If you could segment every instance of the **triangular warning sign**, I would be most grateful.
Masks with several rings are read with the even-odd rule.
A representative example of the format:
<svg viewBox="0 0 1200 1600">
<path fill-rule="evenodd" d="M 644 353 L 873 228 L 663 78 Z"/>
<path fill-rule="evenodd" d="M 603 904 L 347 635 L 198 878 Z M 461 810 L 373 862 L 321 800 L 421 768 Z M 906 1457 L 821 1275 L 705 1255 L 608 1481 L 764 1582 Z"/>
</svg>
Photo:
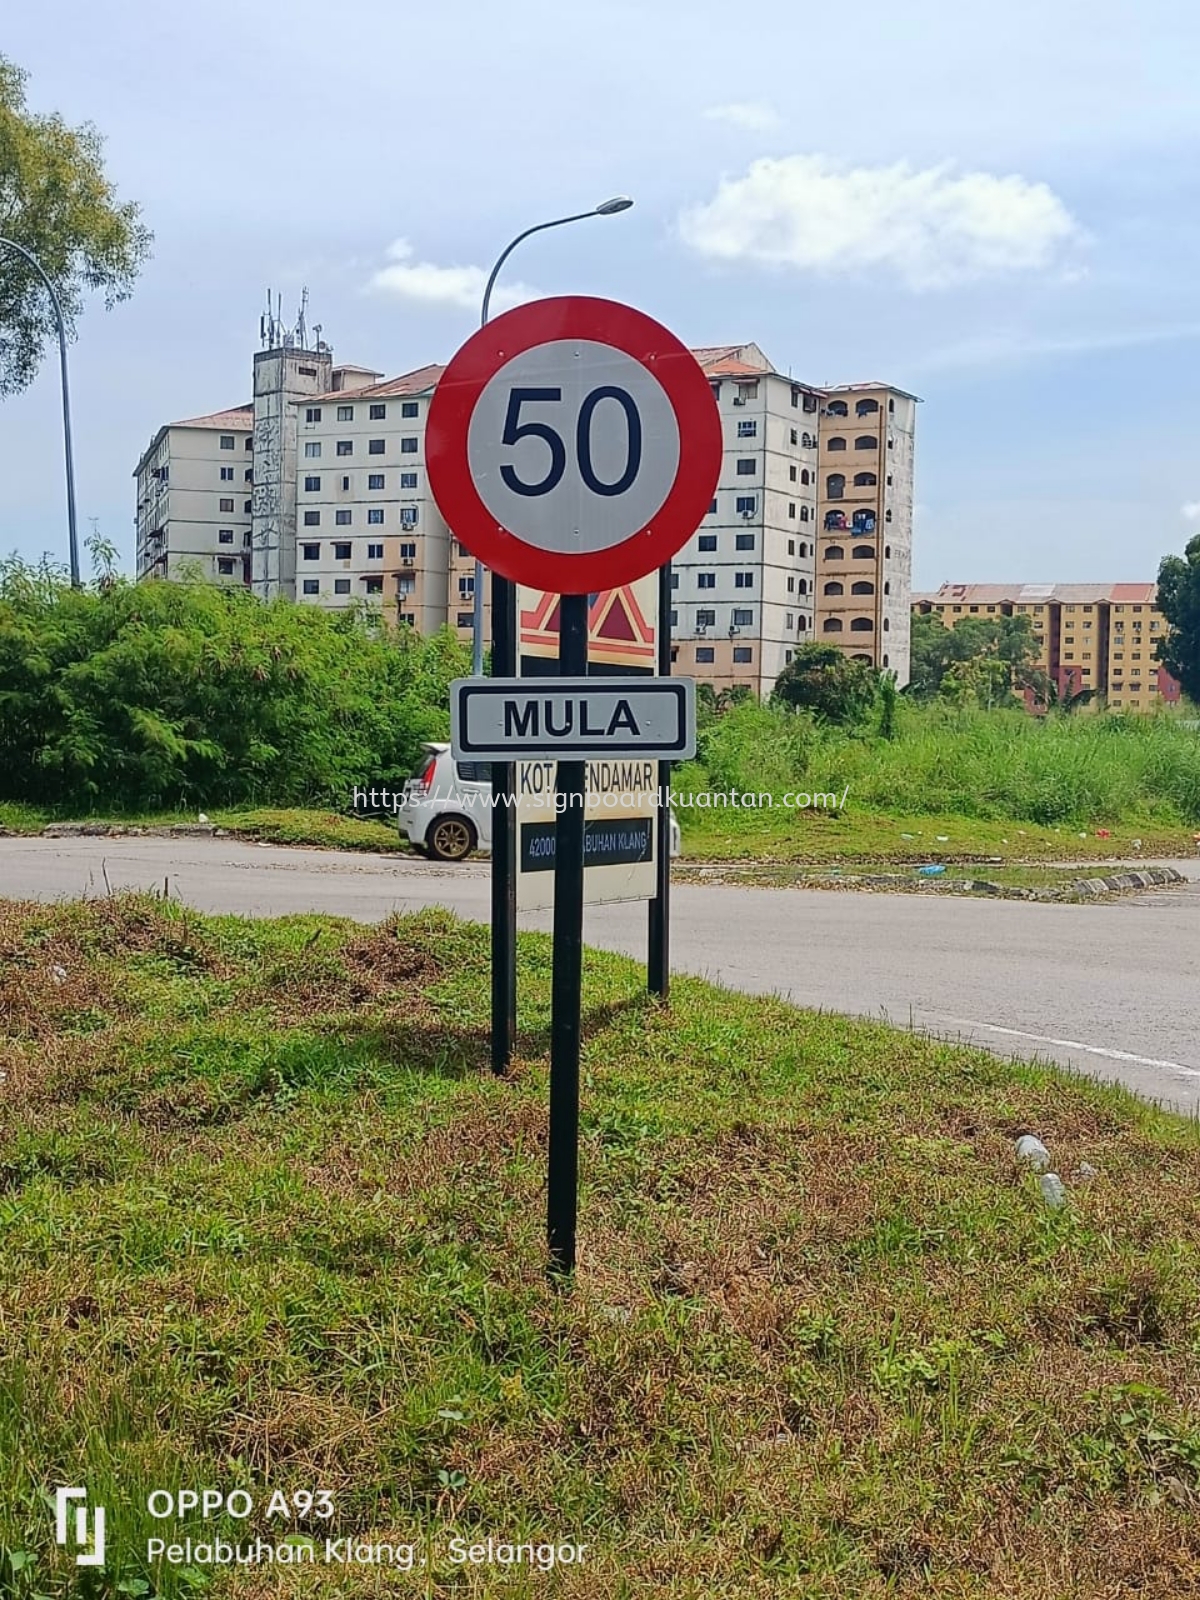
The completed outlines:
<svg viewBox="0 0 1200 1600">
<path fill-rule="evenodd" d="M 656 663 L 655 629 L 646 619 L 656 613 L 658 575 L 654 573 L 620 588 L 600 592 L 589 597 L 589 657 L 594 661 L 612 667 L 635 667 L 652 671 Z M 557 656 L 560 615 L 558 594 L 520 589 L 520 648 L 523 655 L 546 657 Z"/>
</svg>

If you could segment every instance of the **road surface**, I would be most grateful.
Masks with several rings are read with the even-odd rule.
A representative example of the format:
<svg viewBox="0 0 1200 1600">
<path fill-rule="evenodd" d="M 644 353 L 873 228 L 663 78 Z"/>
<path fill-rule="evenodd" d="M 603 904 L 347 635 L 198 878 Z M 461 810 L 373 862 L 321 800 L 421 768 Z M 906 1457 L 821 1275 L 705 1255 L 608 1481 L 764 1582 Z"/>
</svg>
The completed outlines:
<svg viewBox="0 0 1200 1600">
<path fill-rule="evenodd" d="M 673 966 L 749 992 L 778 992 L 801 1005 L 878 1018 L 973 1042 L 1007 1055 L 1050 1058 L 1092 1075 L 1119 1080 L 1146 1097 L 1200 1115 L 1200 860 L 1174 863 L 1196 881 L 1138 896 L 1082 905 L 908 895 L 681 884 L 673 890 Z M 372 922 L 390 913 L 443 904 L 472 919 L 488 917 L 488 867 L 483 861 L 448 867 L 410 858 L 344 854 L 207 839 L 126 838 L 0 838 L 0 895 L 52 899 L 128 887 L 163 890 L 203 910 L 263 915 L 317 910 Z M 639 956 L 645 953 L 645 906 L 589 907 L 586 930 L 589 943 Z M 527 919 L 532 927 L 548 927 L 547 914 Z"/>
</svg>

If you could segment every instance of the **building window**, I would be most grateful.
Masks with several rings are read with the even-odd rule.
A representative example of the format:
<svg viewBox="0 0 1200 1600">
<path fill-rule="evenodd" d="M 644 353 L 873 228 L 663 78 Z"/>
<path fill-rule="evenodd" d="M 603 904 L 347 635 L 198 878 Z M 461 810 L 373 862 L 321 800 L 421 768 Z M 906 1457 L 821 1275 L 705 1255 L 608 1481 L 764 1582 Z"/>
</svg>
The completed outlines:
<svg viewBox="0 0 1200 1600">
<path fill-rule="evenodd" d="M 411 528 L 417 526 L 419 518 L 418 508 L 414 507 L 403 507 L 400 511 L 400 522 L 403 527 Z"/>
<path fill-rule="evenodd" d="M 244 441 L 244 448 L 248 451 L 252 451 L 254 443 L 253 436 L 251 433 Z"/>
<path fill-rule="evenodd" d="M 234 562 L 232 558 L 219 558 L 217 564 L 218 571 L 220 575 L 233 575 L 234 571 Z"/>
<path fill-rule="evenodd" d="M 855 474 L 853 482 L 856 487 L 864 487 L 877 485 L 877 476 L 872 472 L 863 471 Z"/>
<path fill-rule="evenodd" d="M 793 464 L 789 466 L 789 481 L 794 482 L 798 481 L 797 467 Z"/>
<path fill-rule="evenodd" d="M 869 632 L 874 631 L 874 625 L 872 619 L 861 617 L 851 619 L 850 630 L 856 632 Z"/>
<path fill-rule="evenodd" d="M 232 513 L 234 510 L 234 499 L 223 497 L 219 499 L 219 509 L 221 512 Z"/>
<path fill-rule="evenodd" d="M 351 478 L 347 475 L 343 475 L 341 479 L 341 486 L 343 491 L 349 491 L 351 486 Z"/>
<path fill-rule="evenodd" d="M 321 514 L 319 510 L 306 510 L 303 514 L 303 526 L 320 526 Z"/>
<path fill-rule="evenodd" d="M 715 552 L 717 549 L 717 537 L 714 533 L 713 534 L 700 535 L 698 539 L 698 549 L 702 552 Z"/>
<path fill-rule="evenodd" d="M 320 545 L 316 543 L 306 543 L 302 545 L 302 551 L 303 559 L 307 561 L 315 561 L 319 559 L 320 553 Z"/>
<path fill-rule="evenodd" d="M 754 585 L 754 573 L 751 571 L 744 571 L 735 573 L 735 588 L 752 588 Z"/>
<path fill-rule="evenodd" d="M 336 413 L 336 420 L 341 421 L 352 421 L 354 416 L 354 409 L 352 405 L 338 405 Z"/>
<path fill-rule="evenodd" d="M 416 453 L 418 445 L 418 441 L 415 436 L 401 437 L 400 445 L 401 453 Z"/>
<path fill-rule="evenodd" d="M 220 448 L 223 450 L 234 450 L 236 441 L 233 435 L 222 435 L 220 438 Z"/>
<path fill-rule="evenodd" d="M 334 586 L 334 593 L 340 595 L 348 595 L 351 591 L 351 584 L 349 578 L 341 578 L 335 579 Z"/>
<path fill-rule="evenodd" d="M 710 664 L 714 662 L 714 657 L 715 653 L 713 647 L 707 646 L 697 646 L 695 658 L 698 664 Z"/>
<path fill-rule="evenodd" d="M 320 407 L 310 407 L 306 409 L 306 422 L 311 423 L 320 422 L 322 415 L 322 411 Z"/>
<path fill-rule="evenodd" d="M 220 544 L 232 544 L 234 539 L 233 529 L 221 529 L 218 536 Z"/>
<path fill-rule="evenodd" d="M 875 547 L 868 545 L 858 545 L 851 548 L 851 555 L 853 559 L 864 559 L 875 560 Z"/>
<path fill-rule="evenodd" d="M 708 515 L 716 514 L 718 507 L 718 500 L 715 496 L 710 504 Z"/>
<path fill-rule="evenodd" d="M 674 590 L 679 588 L 680 576 L 678 570 L 672 570 L 670 577 L 670 588 Z"/>
<path fill-rule="evenodd" d="M 698 589 L 715 589 L 716 585 L 716 576 L 714 572 L 702 572 L 697 575 L 697 585 Z"/>
<path fill-rule="evenodd" d="M 383 490 L 385 486 L 385 475 L 381 473 L 373 473 L 368 475 L 368 490 Z"/>
<path fill-rule="evenodd" d="M 860 399 L 856 405 L 856 415 L 860 417 L 872 414 L 877 413 L 879 409 L 878 402 L 873 399 Z"/>
<path fill-rule="evenodd" d="M 402 542 L 399 548 L 399 555 L 402 560 L 414 560 L 417 552 L 417 547 L 415 542 Z"/>
<path fill-rule="evenodd" d="M 856 450 L 874 450 L 878 448 L 878 440 L 877 436 L 871 435 L 862 435 L 855 438 L 854 446 Z"/>
<path fill-rule="evenodd" d="M 835 580 L 824 583 L 823 595 L 835 597 L 844 595 L 844 587 L 842 583 Z"/>
<path fill-rule="evenodd" d="M 369 543 L 367 547 L 367 558 L 374 560 L 382 559 L 384 551 L 383 543 Z"/>
<path fill-rule="evenodd" d="M 247 499 L 243 503 L 243 510 L 246 515 L 252 514 L 252 500 Z"/>
<path fill-rule="evenodd" d="M 340 457 L 344 457 L 352 455 L 353 451 L 353 442 L 349 440 L 338 440 L 336 446 L 336 455 Z"/>
<path fill-rule="evenodd" d="M 460 597 L 474 596 L 474 575 L 467 575 L 465 576 L 460 576 L 458 580 L 458 589 Z"/>
<path fill-rule="evenodd" d="M 789 519 L 795 519 L 796 515 L 796 506 L 795 502 L 788 502 L 787 515 Z"/>
<path fill-rule="evenodd" d="M 716 622 L 716 613 L 715 609 L 707 608 L 698 608 L 696 614 L 696 627 L 706 627 L 715 626 Z"/>
<path fill-rule="evenodd" d="M 401 417 L 407 419 L 416 418 L 419 413 L 419 407 L 417 401 L 404 401 L 401 405 Z"/>
<path fill-rule="evenodd" d="M 319 593 L 320 588 L 319 579 L 303 579 L 302 592 L 306 595 L 314 595 Z"/>
<path fill-rule="evenodd" d="M 737 428 L 737 436 L 740 438 L 749 438 L 756 437 L 757 433 L 757 421 L 754 419 L 743 419 L 738 421 Z"/>
<path fill-rule="evenodd" d="M 734 608 L 732 612 L 732 623 L 734 627 L 753 626 L 754 616 L 752 608 Z"/>
<path fill-rule="evenodd" d="M 400 477 L 400 488 L 403 490 L 416 490 L 418 485 L 417 482 L 417 474 L 414 472 L 401 472 Z"/>
<path fill-rule="evenodd" d="M 736 466 L 736 473 L 741 476 L 754 475 L 756 471 L 757 461 L 753 458 L 738 458 Z"/>
<path fill-rule="evenodd" d="M 368 525 L 381 525 L 384 520 L 384 513 L 382 507 L 370 507 L 367 512 L 367 521 Z"/>
<path fill-rule="evenodd" d="M 798 581 L 798 592 L 802 595 L 807 595 L 809 587 L 807 579 L 801 578 Z"/>
<path fill-rule="evenodd" d="M 251 468 L 244 471 L 244 483 L 252 483 L 253 479 L 253 469 Z"/>
<path fill-rule="evenodd" d="M 844 549 L 837 544 L 828 546 L 825 551 L 825 559 L 828 561 L 840 561 L 845 559 Z"/>
<path fill-rule="evenodd" d="M 336 542 L 333 547 L 334 555 L 334 560 L 351 560 L 352 547 L 349 542 Z"/>
<path fill-rule="evenodd" d="M 806 558 L 809 552 L 809 548 L 807 542 L 801 540 L 799 547 L 798 553 L 801 558 Z"/>
<path fill-rule="evenodd" d="M 738 533 L 735 539 L 735 548 L 740 551 L 749 551 L 755 549 L 755 535 L 751 533 Z"/>
<path fill-rule="evenodd" d="M 322 452 L 322 444 L 318 441 L 305 441 L 304 454 L 306 459 L 315 459 L 320 457 Z"/>
<path fill-rule="evenodd" d="M 829 633 L 843 631 L 843 623 L 841 619 L 836 617 L 828 617 L 824 619 L 822 627 L 824 632 Z"/>
<path fill-rule="evenodd" d="M 836 473 L 827 475 L 826 485 L 827 497 L 833 499 L 839 499 L 844 496 L 846 480 L 844 474 Z"/>
<path fill-rule="evenodd" d="M 793 386 L 791 390 L 791 404 L 793 408 L 797 407 L 800 400 L 801 392 L 798 387 Z"/>
<path fill-rule="evenodd" d="M 796 580 L 794 575 L 788 575 L 786 582 L 787 590 L 788 593 L 795 593 Z"/>
<path fill-rule="evenodd" d="M 340 526 L 349 526 L 352 521 L 352 510 L 349 508 L 340 508 L 335 511 L 335 525 Z"/>
<path fill-rule="evenodd" d="M 875 592 L 875 587 L 872 582 L 865 580 L 859 580 L 852 583 L 851 590 L 851 595 L 873 595 Z"/>
<path fill-rule="evenodd" d="M 379 575 L 377 576 L 367 576 L 364 580 L 365 591 L 368 595 L 375 594 L 381 594 L 383 589 L 383 577 Z"/>
<path fill-rule="evenodd" d="M 232 467 L 221 466 L 220 471 L 220 481 L 232 481 L 234 476 L 234 471 Z"/>
<path fill-rule="evenodd" d="M 756 510 L 756 496 L 737 496 L 735 506 L 737 514 L 745 516 L 753 515 Z"/>
<path fill-rule="evenodd" d="M 745 646 L 735 646 L 733 650 L 733 662 L 736 664 L 749 664 L 752 660 L 752 648 Z"/>
<path fill-rule="evenodd" d="M 678 610 L 672 609 L 669 614 L 670 624 L 671 628 L 677 626 L 678 622 Z"/>
<path fill-rule="evenodd" d="M 849 414 L 846 402 L 839 400 L 835 400 L 828 403 L 826 410 L 829 416 L 845 417 Z"/>
<path fill-rule="evenodd" d="M 385 440 L 381 438 L 379 439 L 372 439 L 368 441 L 368 453 L 371 455 L 381 455 L 385 453 Z"/>
<path fill-rule="evenodd" d="M 810 508 L 806 505 L 801 505 L 800 512 L 800 520 L 806 522 L 810 520 Z"/>
<path fill-rule="evenodd" d="M 386 412 L 387 408 L 385 403 L 371 403 L 369 406 L 369 420 L 382 420 L 386 418 Z"/>
</svg>

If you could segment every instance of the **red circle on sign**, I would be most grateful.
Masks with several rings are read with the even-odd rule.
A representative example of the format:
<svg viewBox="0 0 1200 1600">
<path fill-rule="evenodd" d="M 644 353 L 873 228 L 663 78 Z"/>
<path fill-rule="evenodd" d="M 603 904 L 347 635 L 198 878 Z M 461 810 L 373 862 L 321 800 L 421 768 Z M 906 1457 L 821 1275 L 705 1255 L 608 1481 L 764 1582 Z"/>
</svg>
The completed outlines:
<svg viewBox="0 0 1200 1600">
<path fill-rule="evenodd" d="M 694 356 L 673 334 L 643 313 L 622 304 L 591 297 L 569 296 L 541 300 L 516 308 L 489 322 L 456 352 L 436 386 L 428 417 L 425 453 L 431 493 L 452 534 L 480 561 L 510 581 L 558 593 L 585 594 L 629 582 L 664 565 L 689 540 L 708 511 L 719 477 L 722 453 L 721 421 L 709 383 Z M 550 550 L 521 537 L 518 530 L 504 526 L 478 493 L 469 459 L 468 440 L 474 410 L 491 379 L 508 363 L 541 345 L 574 340 L 609 346 L 644 366 L 664 392 L 678 427 L 678 466 L 664 500 L 645 526 L 605 548 L 573 553 Z"/>
</svg>

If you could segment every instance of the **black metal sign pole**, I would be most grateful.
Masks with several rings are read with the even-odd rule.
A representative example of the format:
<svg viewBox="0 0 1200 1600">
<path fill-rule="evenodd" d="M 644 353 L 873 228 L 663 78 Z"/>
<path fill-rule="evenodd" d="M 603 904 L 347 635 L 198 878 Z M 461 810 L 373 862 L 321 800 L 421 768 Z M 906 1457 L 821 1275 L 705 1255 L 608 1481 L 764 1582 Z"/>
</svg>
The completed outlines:
<svg viewBox="0 0 1200 1600">
<path fill-rule="evenodd" d="M 666 801 L 670 787 L 672 764 L 667 760 L 658 763 L 658 805 L 654 820 L 656 856 L 655 860 L 656 882 L 654 897 L 649 901 L 648 922 L 648 960 L 647 979 L 649 992 L 666 999 L 669 993 L 670 841 L 670 812 Z M 659 676 L 671 676 L 671 566 L 668 562 L 659 571 L 657 634 L 657 665 Z"/>
<path fill-rule="evenodd" d="M 557 1276 L 571 1274 L 575 1265 L 578 1170 L 578 1148 L 585 823 L 585 760 L 557 762 L 555 842 L 547 1228 L 550 1273 Z M 586 676 L 588 654 L 588 596 L 562 595 L 560 605 L 559 675 L 569 677 Z"/>
<path fill-rule="evenodd" d="M 508 1071 L 515 1046 L 516 1020 L 516 826 L 514 806 L 510 803 L 515 787 L 515 766 L 511 763 L 492 763 L 492 869 L 491 890 L 492 932 L 491 1058 L 493 1072 L 501 1076 Z M 492 613 L 492 674 L 497 677 L 517 676 L 517 648 L 516 585 L 493 572 L 491 587 Z"/>
</svg>

